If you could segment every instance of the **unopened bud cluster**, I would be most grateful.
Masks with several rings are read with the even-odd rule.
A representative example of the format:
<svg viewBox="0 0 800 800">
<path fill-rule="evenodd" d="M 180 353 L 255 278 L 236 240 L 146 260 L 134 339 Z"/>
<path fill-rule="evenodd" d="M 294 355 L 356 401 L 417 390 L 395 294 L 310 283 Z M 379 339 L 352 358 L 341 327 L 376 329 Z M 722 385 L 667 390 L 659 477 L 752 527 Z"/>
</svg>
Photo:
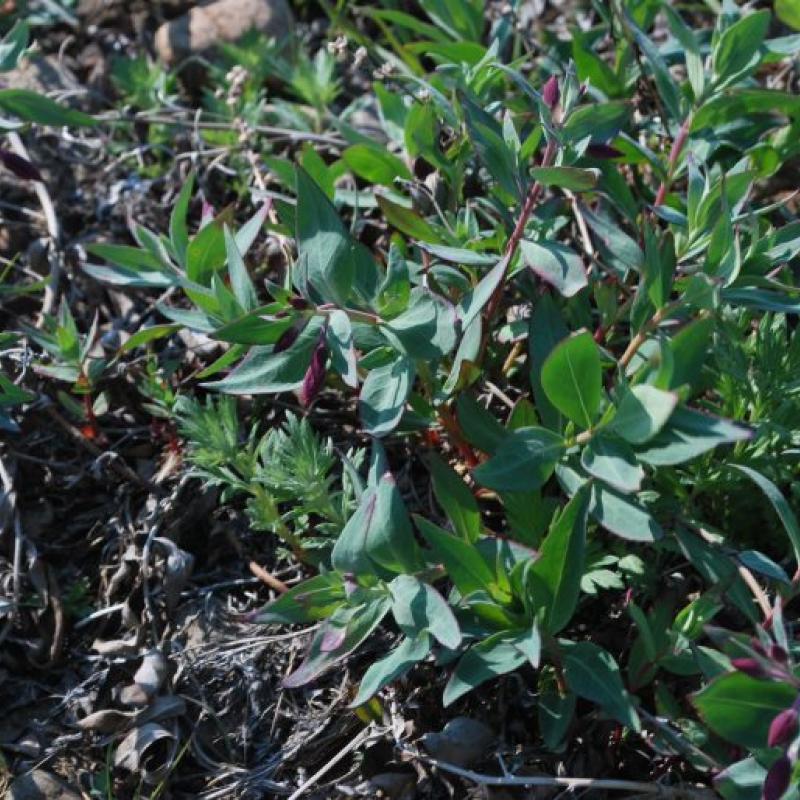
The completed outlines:
<svg viewBox="0 0 800 800">
<path fill-rule="evenodd" d="M 226 75 L 226 81 L 228 85 L 225 102 L 228 107 L 233 107 L 238 103 L 242 96 L 245 85 L 249 77 L 249 71 L 243 66 L 237 64 L 230 69 Z"/>
<path fill-rule="evenodd" d="M 800 731 L 800 693 L 791 706 L 778 713 L 773 719 L 769 727 L 767 738 L 767 746 L 771 748 L 779 748 L 783 751 L 767 772 L 762 790 L 762 800 L 779 800 L 789 788 L 791 777 L 797 757 L 797 749 L 793 745 Z M 771 644 L 768 650 L 755 638 L 751 643 L 754 656 L 732 659 L 731 664 L 739 671 L 753 678 L 764 680 L 777 680 L 795 684 L 794 676 L 790 666 L 788 653 L 779 644 Z"/>
<path fill-rule="evenodd" d="M 346 59 L 349 42 L 346 36 L 340 35 L 334 40 L 327 43 L 326 47 L 328 52 L 335 57 L 337 61 L 343 61 Z"/>
</svg>

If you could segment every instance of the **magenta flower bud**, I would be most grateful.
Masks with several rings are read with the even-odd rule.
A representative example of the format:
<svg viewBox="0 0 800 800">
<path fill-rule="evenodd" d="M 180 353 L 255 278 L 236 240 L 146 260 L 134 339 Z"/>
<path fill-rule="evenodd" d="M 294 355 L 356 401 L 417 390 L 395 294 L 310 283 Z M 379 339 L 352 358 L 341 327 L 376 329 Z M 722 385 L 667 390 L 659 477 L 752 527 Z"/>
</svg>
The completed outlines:
<svg viewBox="0 0 800 800">
<path fill-rule="evenodd" d="M 352 573 L 345 573 L 343 577 L 343 584 L 345 593 L 348 598 L 358 589 L 358 586 L 355 575 Z"/>
<path fill-rule="evenodd" d="M 203 228 L 213 220 L 216 214 L 215 209 L 207 200 L 203 199 L 202 204 L 201 219 L 201 223 L 200 227 Z"/>
<path fill-rule="evenodd" d="M 798 731 L 798 711 L 793 708 L 789 708 L 776 715 L 769 728 L 767 743 L 769 747 L 778 747 L 785 746 L 794 739 Z"/>
<path fill-rule="evenodd" d="M 606 160 L 618 158 L 624 155 L 621 151 L 614 147 L 604 143 L 589 143 L 586 153 L 590 156 L 599 159 Z"/>
<path fill-rule="evenodd" d="M 551 111 L 558 105 L 560 98 L 560 92 L 557 78 L 553 74 L 545 84 L 542 91 L 542 95 L 544 103 Z"/>
<path fill-rule="evenodd" d="M 762 796 L 763 800 L 779 800 L 786 791 L 789 785 L 792 769 L 792 765 L 788 756 L 784 754 L 771 766 L 766 776 L 762 790 Z"/>
<path fill-rule="evenodd" d="M 752 636 L 750 643 L 753 650 L 758 654 L 766 658 L 767 656 L 767 652 L 764 647 L 758 639 Z"/>
<path fill-rule="evenodd" d="M 292 325 L 283 332 L 275 344 L 273 349 L 273 353 L 279 353 L 284 351 L 291 347 L 299 336 L 301 328 L 295 325 Z"/>
<path fill-rule="evenodd" d="M 299 395 L 300 403 L 304 406 L 308 406 L 312 402 L 323 386 L 326 374 L 327 349 L 323 335 L 320 339 L 316 347 L 312 356 L 311 362 L 306 372 Z"/>
<path fill-rule="evenodd" d="M 788 660 L 788 654 L 781 646 L 777 644 L 772 644 L 770 650 L 770 656 L 774 661 L 785 664 Z"/>
<path fill-rule="evenodd" d="M 766 678 L 767 674 L 760 662 L 753 658 L 736 658 L 731 660 L 732 665 L 735 669 L 748 675 L 754 678 Z"/>
<path fill-rule="evenodd" d="M 39 181 L 43 180 L 41 175 L 35 165 L 28 160 L 10 151 L 0 148 L 0 163 L 17 177 L 24 180 Z"/>
</svg>

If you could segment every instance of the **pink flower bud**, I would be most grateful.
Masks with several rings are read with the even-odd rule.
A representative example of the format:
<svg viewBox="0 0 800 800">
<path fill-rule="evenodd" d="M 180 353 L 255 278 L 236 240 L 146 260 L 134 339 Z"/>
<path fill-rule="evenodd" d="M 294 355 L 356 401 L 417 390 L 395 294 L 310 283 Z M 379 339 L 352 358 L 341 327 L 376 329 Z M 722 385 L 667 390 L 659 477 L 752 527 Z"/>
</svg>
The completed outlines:
<svg viewBox="0 0 800 800">
<path fill-rule="evenodd" d="M 557 78 L 553 74 L 545 84 L 542 91 L 542 95 L 544 103 L 551 111 L 558 105 L 560 98 L 560 92 Z"/>
<path fill-rule="evenodd" d="M 776 715 L 769 728 L 767 743 L 769 747 L 779 747 L 784 746 L 791 742 L 797 734 L 798 730 L 798 711 L 793 708 L 789 708 Z"/>
<path fill-rule="evenodd" d="M 762 791 L 762 796 L 763 800 L 779 800 L 787 790 L 790 780 L 792 767 L 790 759 L 784 753 L 770 768 L 765 779 Z"/>
<path fill-rule="evenodd" d="M 761 643 L 756 637 L 752 637 L 750 642 L 752 650 L 760 655 L 766 658 L 767 656 L 767 652 L 764 647 Z"/>
<path fill-rule="evenodd" d="M 216 214 L 215 209 L 207 200 L 203 199 L 202 206 L 200 227 L 203 228 L 213 220 Z"/>
<path fill-rule="evenodd" d="M 323 386 L 326 374 L 327 349 L 324 336 L 321 336 L 312 356 L 311 362 L 306 372 L 299 395 L 300 402 L 303 406 L 307 406 L 312 402 Z"/>
<path fill-rule="evenodd" d="M 788 654 L 781 646 L 777 644 L 772 644 L 770 650 L 770 657 L 775 661 L 781 663 L 787 663 L 788 659 Z"/>
<path fill-rule="evenodd" d="M 767 674 L 759 661 L 753 658 L 736 658 L 731 660 L 732 665 L 735 669 L 748 675 L 754 678 L 766 678 Z"/>
<path fill-rule="evenodd" d="M 0 163 L 17 177 L 24 180 L 41 181 L 43 180 L 41 175 L 37 168 L 28 160 L 10 151 L 0 148 Z"/>
</svg>

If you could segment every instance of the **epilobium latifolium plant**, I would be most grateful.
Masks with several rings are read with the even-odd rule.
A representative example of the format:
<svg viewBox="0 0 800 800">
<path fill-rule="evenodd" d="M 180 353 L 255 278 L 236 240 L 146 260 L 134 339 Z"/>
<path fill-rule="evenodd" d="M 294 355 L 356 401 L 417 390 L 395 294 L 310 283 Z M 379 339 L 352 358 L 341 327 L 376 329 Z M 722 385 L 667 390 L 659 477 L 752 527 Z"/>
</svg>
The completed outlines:
<svg viewBox="0 0 800 800">
<path fill-rule="evenodd" d="M 798 497 L 798 290 L 795 267 L 800 231 L 787 203 L 762 201 L 764 187 L 796 151 L 800 101 L 792 92 L 766 87 L 765 76 L 800 53 L 796 36 L 771 37 L 771 13 L 723 3 L 709 28 L 699 12 L 686 17 L 669 2 L 597 4 L 596 27 L 540 44 L 547 57 L 533 64 L 514 22 L 514 3 L 486 28 L 483 3 L 425 2 L 426 22 L 387 7 L 367 13 L 385 35 L 369 52 L 383 143 L 363 135 L 332 107 L 336 92 L 317 95 L 315 125 L 327 120 L 341 145 L 325 158 L 305 147 L 294 164 L 271 155 L 265 163 L 280 191 L 237 232 L 230 211 L 205 218 L 193 236 L 186 221 L 194 184 L 184 185 L 165 235 L 136 226 L 137 247 L 96 245 L 91 252 L 112 265 L 89 268 L 94 276 L 121 285 L 180 290 L 159 307 L 170 322 L 137 332 L 130 348 L 187 328 L 228 346 L 202 378 L 223 399 L 179 408 L 193 464 L 208 480 L 251 493 L 250 518 L 294 544 L 311 518 L 323 519 L 328 544 L 317 573 L 266 606 L 255 618 L 265 623 L 318 624 L 304 661 L 285 682 L 290 688 L 309 683 L 356 650 L 384 623 L 398 635 L 395 648 L 368 667 L 351 702 L 361 706 L 421 662 L 434 659 L 444 675 L 443 704 L 457 703 L 480 685 L 517 670 L 536 698 L 543 745 L 556 751 L 569 738 L 578 701 L 659 752 L 681 756 L 729 798 L 780 797 L 797 772 L 797 687 L 790 610 L 798 592 L 800 526 L 787 498 Z M 334 401 L 372 445 L 363 487 L 332 489 L 330 449 L 294 416 L 281 432 L 242 439 L 231 396 L 293 393 L 304 408 Z M 412 501 L 396 468 L 396 443 L 424 448 L 436 509 Z M 243 260 L 266 221 L 289 258 L 283 273 L 251 276 Z M 726 509 L 741 508 L 761 525 L 758 536 Z"/>
</svg>

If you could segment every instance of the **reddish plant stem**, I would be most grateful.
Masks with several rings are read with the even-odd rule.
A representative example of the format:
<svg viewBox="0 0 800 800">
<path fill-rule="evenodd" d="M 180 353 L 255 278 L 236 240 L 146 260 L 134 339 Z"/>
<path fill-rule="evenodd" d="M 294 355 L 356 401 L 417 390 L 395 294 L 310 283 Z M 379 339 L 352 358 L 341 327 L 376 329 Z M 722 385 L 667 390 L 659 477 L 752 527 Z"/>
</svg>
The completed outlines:
<svg viewBox="0 0 800 800">
<path fill-rule="evenodd" d="M 679 158 L 687 141 L 692 121 L 692 116 L 690 113 L 682 124 L 672 146 L 668 163 L 667 173 L 659 188 L 653 205 L 658 206 L 663 204 L 671 182 Z"/>
<path fill-rule="evenodd" d="M 468 468 L 472 469 L 480 463 L 480 459 L 474 450 L 466 440 L 464 436 L 457 418 L 448 406 L 444 405 L 439 409 L 439 421 L 466 464 Z"/>
<path fill-rule="evenodd" d="M 490 299 L 485 312 L 486 328 L 484 332 L 484 343 L 488 335 L 488 329 L 496 313 L 504 287 L 507 274 L 514 256 L 525 231 L 526 226 L 537 203 L 543 187 L 537 180 L 531 187 L 525 200 L 519 217 L 506 246 L 503 257 L 505 261 L 505 271 Z M 541 167 L 551 166 L 556 154 L 557 149 L 555 141 L 549 139 L 542 157 Z"/>
</svg>

